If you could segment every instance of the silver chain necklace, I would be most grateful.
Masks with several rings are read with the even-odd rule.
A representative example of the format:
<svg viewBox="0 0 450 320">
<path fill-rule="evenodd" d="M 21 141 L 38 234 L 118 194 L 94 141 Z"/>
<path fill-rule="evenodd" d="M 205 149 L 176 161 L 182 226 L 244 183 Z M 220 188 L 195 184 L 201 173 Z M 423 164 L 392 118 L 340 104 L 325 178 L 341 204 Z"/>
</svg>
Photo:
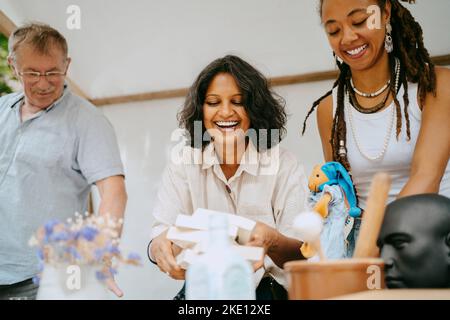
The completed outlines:
<svg viewBox="0 0 450 320">
<path fill-rule="evenodd" d="M 375 156 L 368 155 L 363 149 L 360 142 L 357 138 L 356 130 L 353 124 L 352 107 L 351 107 L 349 94 L 350 93 L 346 92 L 344 100 L 345 108 L 348 115 L 349 122 L 353 138 L 358 149 L 361 155 L 365 158 L 371 161 L 376 161 L 382 158 L 386 152 L 391 138 L 392 132 L 395 116 L 395 109 L 392 105 L 390 110 L 392 110 L 390 119 L 386 135 L 384 139 L 382 148 L 380 152 Z M 396 68 L 395 93 L 397 93 L 399 84 L 400 68 L 400 63 L 396 57 L 396 66 L 399 66 Z"/>
</svg>

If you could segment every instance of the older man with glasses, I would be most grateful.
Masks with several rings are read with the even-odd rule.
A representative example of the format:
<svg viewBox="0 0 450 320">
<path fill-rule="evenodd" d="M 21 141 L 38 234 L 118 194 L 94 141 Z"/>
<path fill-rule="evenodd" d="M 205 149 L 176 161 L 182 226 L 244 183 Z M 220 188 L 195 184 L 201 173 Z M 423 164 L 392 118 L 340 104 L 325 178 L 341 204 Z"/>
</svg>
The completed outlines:
<svg viewBox="0 0 450 320">
<path fill-rule="evenodd" d="M 38 272 L 38 263 L 35 251 L 28 246 L 28 241 L 37 228 L 51 218 L 65 220 L 78 212 L 87 212 L 88 196 L 93 183 L 98 187 L 101 199 L 99 214 L 109 214 L 117 218 L 123 217 L 127 199 L 124 182 L 124 172 L 114 131 L 108 120 L 90 103 L 72 93 L 65 83 L 65 78 L 70 62 L 66 40 L 58 31 L 46 25 L 33 23 L 21 27 L 14 31 L 9 40 L 9 63 L 23 87 L 23 92 L 10 94 L 0 98 L 0 299 L 35 299 L 38 287 L 31 280 Z M 122 293 L 111 278 L 108 282 L 110 289 L 120 297 Z"/>
</svg>

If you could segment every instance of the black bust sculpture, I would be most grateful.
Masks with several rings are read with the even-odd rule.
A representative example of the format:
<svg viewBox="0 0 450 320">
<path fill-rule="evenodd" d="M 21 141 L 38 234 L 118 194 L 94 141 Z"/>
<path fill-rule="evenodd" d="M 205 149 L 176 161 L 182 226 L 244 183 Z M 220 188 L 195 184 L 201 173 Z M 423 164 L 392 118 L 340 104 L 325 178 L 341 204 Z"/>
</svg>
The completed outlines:
<svg viewBox="0 0 450 320">
<path fill-rule="evenodd" d="M 387 288 L 450 288 L 450 199 L 436 194 L 424 194 L 406 197 L 396 200 L 387 206 L 383 223 L 377 243 L 381 251 L 381 257 L 385 262 L 385 279 Z"/>
</svg>

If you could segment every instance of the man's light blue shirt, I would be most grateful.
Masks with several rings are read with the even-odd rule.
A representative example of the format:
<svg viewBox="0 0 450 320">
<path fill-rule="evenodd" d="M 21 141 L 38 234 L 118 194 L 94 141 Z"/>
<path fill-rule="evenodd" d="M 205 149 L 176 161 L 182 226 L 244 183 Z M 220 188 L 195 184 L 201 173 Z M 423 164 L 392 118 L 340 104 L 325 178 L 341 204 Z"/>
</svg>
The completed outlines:
<svg viewBox="0 0 450 320">
<path fill-rule="evenodd" d="M 32 118 L 22 122 L 20 112 L 24 99 L 23 93 L 14 93 L 0 98 L 0 285 L 16 283 L 35 276 L 38 272 L 36 248 L 32 248 L 27 244 L 33 233 L 50 218 L 57 218 L 63 220 L 73 216 L 75 212 L 83 213 L 87 210 L 88 196 L 92 184 L 108 177 L 124 174 L 114 129 L 106 118 L 98 109 L 87 101 L 75 95 L 66 87 L 61 98 L 48 108 L 38 113 Z"/>
</svg>

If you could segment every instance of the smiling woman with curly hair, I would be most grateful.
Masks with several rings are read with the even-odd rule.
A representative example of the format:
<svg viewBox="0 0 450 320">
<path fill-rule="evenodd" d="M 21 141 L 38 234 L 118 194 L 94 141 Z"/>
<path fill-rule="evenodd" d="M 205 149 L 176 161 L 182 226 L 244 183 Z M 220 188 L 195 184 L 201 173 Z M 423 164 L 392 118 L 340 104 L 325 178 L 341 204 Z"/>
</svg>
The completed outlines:
<svg viewBox="0 0 450 320">
<path fill-rule="evenodd" d="M 194 126 L 196 121 L 203 122 L 205 98 L 208 87 L 214 77 L 218 74 L 229 74 L 233 78 L 240 90 L 240 101 L 247 114 L 251 124 L 250 128 L 256 133 L 254 142 L 259 150 L 269 149 L 279 143 L 286 133 L 285 127 L 286 123 L 285 103 L 283 98 L 270 90 L 268 83 L 265 77 L 248 63 L 236 56 L 229 55 L 214 61 L 205 68 L 200 74 L 190 89 L 183 108 L 180 112 L 178 116 L 180 127 L 184 128 L 189 132 L 190 143 L 192 147 L 199 147 L 199 141 L 195 141 Z M 202 140 L 202 147 L 206 146 L 209 142 L 208 138 Z M 203 125 L 202 130 L 202 138 L 206 129 Z M 267 132 L 268 137 L 260 137 Z"/>
<path fill-rule="evenodd" d="M 283 100 L 270 91 L 267 81 L 257 70 L 236 56 L 228 56 L 212 61 L 200 74 L 192 86 L 179 116 L 180 126 L 186 129 L 189 140 L 189 150 L 201 154 L 202 163 L 170 164 L 165 172 L 153 214 L 155 219 L 152 231 L 152 241 L 149 247 L 149 256 L 161 270 L 176 279 L 184 279 L 185 271 L 178 266 L 174 257 L 182 250 L 166 236 L 168 228 L 174 224 L 178 214 L 193 214 L 199 207 L 243 216 L 257 222 L 247 245 L 263 247 L 266 254 L 264 258 L 254 265 L 255 277 L 259 283 L 256 292 L 256 299 L 286 299 L 285 280 L 282 268 L 285 262 L 303 258 L 299 250 L 301 242 L 295 238 L 292 226 L 295 216 L 306 209 L 307 182 L 302 168 L 291 153 L 279 148 L 279 143 L 285 132 L 286 117 Z M 177 297 L 184 298 L 184 288 Z"/>
</svg>

